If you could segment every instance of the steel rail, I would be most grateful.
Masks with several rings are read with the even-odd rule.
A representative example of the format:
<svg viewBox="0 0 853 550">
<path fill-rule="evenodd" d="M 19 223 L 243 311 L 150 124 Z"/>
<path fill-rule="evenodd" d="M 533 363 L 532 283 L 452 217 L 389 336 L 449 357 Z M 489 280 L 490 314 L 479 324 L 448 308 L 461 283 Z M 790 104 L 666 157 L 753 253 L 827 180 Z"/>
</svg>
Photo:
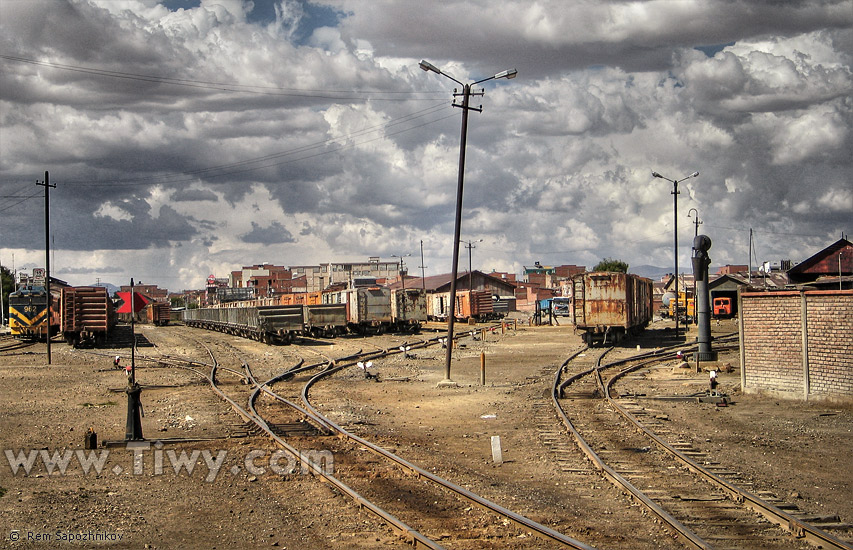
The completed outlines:
<svg viewBox="0 0 853 550">
<path fill-rule="evenodd" d="M 313 414 L 298 404 L 290 400 L 279 395 L 270 389 L 269 386 L 286 377 L 291 376 L 294 372 L 304 370 L 302 364 L 304 361 L 300 360 L 299 365 L 293 367 L 263 383 L 259 383 L 254 377 L 248 364 L 243 360 L 243 367 L 246 372 L 250 382 L 254 387 L 248 399 L 248 403 L 249 409 L 256 413 L 255 404 L 261 393 L 262 392 L 268 395 L 298 412 L 304 419 L 324 435 L 329 435 L 330 431 L 322 419 Z M 310 368 L 316 368 L 322 364 L 317 365 L 309 365 Z"/>
<path fill-rule="evenodd" d="M 662 521 L 671 527 L 682 541 L 693 548 L 705 550 L 711 550 L 711 546 L 652 500 L 648 496 L 604 462 L 583 438 L 566 414 L 559 400 L 564 387 L 560 382 L 563 371 L 568 364 L 587 348 L 582 348 L 570 357 L 557 369 L 552 389 L 552 399 L 555 410 L 560 420 L 571 434 L 577 445 L 598 470 L 620 490 L 626 491 Z M 572 377 L 574 381 L 595 371 L 598 372 L 601 359 L 612 347 L 598 358 L 596 366 Z"/>
<path fill-rule="evenodd" d="M 397 518 L 376 505 L 336 478 L 295 448 L 290 445 L 275 433 L 264 419 L 260 416 L 252 403 L 249 410 L 244 409 L 235 401 L 229 397 L 216 385 L 215 381 L 218 364 L 213 356 L 212 352 L 208 349 L 214 361 L 208 380 L 214 392 L 231 405 L 232 409 L 247 421 L 255 424 L 277 444 L 318 478 L 326 481 L 351 498 L 360 508 L 364 508 L 371 512 L 387 524 L 395 532 L 415 548 L 422 547 L 437 550 L 443 550 L 443 546 L 421 534 Z"/>
<path fill-rule="evenodd" d="M 567 547 L 582 550 L 594 550 L 594 547 L 560 533 L 541 524 L 505 508 L 458 485 L 434 474 L 363 438 L 353 434 L 320 413 L 310 402 L 308 396 L 311 386 L 323 378 L 353 365 L 355 361 L 351 360 L 340 363 L 335 363 L 325 370 L 311 378 L 303 387 L 302 396 L 305 407 L 318 416 L 323 417 L 328 426 L 337 433 L 365 447 L 372 452 L 391 461 L 419 478 L 424 478 L 491 512 L 499 515 L 519 526 L 532 532 L 538 536 L 551 541 L 557 542 Z M 379 357 L 401 352 L 399 350 L 386 350 L 383 354 L 374 356 Z"/>
<path fill-rule="evenodd" d="M 613 375 L 605 385 L 605 398 L 630 422 L 643 434 L 693 472 L 725 493 L 736 503 L 744 505 L 763 516 L 769 521 L 787 530 L 796 538 L 802 538 L 820 548 L 828 548 L 840 550 L 853 550 L 853 546 L 838 539 L 830 534 L 791 515 L 751 493 L 734 485 L 705 468 L 668 443 L 641 423 L 635 416 L 610 395 L 610 389 L 615 382 L 627 374 L 655 362 L 661 362 L 664 358 L 659 358 L 632 365 Z"/>
</svg>

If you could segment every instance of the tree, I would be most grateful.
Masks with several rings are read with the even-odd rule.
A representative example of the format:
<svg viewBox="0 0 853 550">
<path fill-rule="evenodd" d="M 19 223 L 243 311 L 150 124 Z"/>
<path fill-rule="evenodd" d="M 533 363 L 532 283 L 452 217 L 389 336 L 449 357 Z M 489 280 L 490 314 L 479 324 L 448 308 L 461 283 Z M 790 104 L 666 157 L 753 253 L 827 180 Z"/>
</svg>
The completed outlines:
<svg viewBox="0 0 853 550">
<path fill-rule="evenodd" d="M 8 299 L 9 293 L 14 292 L 15 288 L 14 277 L 11 271 L 4 266 L 0 266 L 0 292 L 2 292 L 2 298 L 3 310 L 0 314 L 0 324 L 5 324 L 5 320 L 8 316 L 8 311 L 9 303 Z"/>
<path fill-rule="evenodd" d="M 629 267 L 627 263 L 620 260 L 616 260 L 611 258 L 604 258 L 597 265 L 592 268 L 592 271 L 596 272 L 600 271 L 607 272 L 618 272 L 627 273 Z"/>
</svg>

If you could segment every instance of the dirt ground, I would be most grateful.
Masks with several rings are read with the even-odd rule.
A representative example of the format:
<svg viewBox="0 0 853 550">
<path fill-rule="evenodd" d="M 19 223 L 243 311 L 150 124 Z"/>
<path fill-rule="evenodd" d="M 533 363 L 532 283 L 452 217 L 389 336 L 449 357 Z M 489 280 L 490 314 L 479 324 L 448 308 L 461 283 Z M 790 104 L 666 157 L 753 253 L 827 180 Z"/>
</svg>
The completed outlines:
<svg viewBox="0 0 853 550">
<path fill-rule="evenodd" d="M 267 439 L 247 434 L 241 419 L 195 374 L 184 369 L 150 368 L 143 358 L 169 355 L 211 362 L 197 341 L 226 342 L 251 363 L 259 378 L 270 377 L 304 358 L 307 363 L 378 347 L 396 347 L 407 341 L 405 337 L 341 338 L 311 345 L 269 346 L 248 340 L 176 326 L 136 328 L 155 346 L 140 349 L 137 377 L 143 385 L 143 430 L 150 447 L 133 450 L 124 445 L 126 414 L 125 374 L 111 365 L 114 354 L 129 362 L 129 349 L 84 351 L 53 343 L 51 365 L 47 365 L 44 343 L 0 356 L 0 432 L 4 456 L 0 457 L 0 539 L 2 547 L 229 548 L 351 548 L 406 547 L 383 524 L 310 475 L 277 470 L 268 461 L 275 449 Z M 311 390 L 314 404 L 345 428 L 397 452 L 400 456 L 515 511 L 598 548 L 681 548 L 650 519 L 590 468 L 577 450 L 558 454 L 547 443 L 548 432 L 560 430 L 546 394 L 556 369 L 581 343 L 570 327 L 529 327 L 522 323 L 516 331 L 490 333 L 483 342 L 466 338 L 454 353 L 451 376 L 457 387 L 436 387 L 444 377 L 444 350 L 436 347 L 374 361 L 379 382 L 368 380 L 355 368 L 340 372 Z M 770 492 L 808 512 L 853 521 L 853 406 L 740 394 L 737 353 L 726 353 L 717 364 L 733 367 L 720 375 L 721 390 L 733 401 L 728 407 L 682 402 L 654 402 L 674 434 L 749 478 L 755 492 Z M 621 386 L 620 391 L 653 395 L 686 395 L 706 388 L 708 374 L 670 364 L 655 368 Z M 502 548 L 501 537 L 513 537 L 517 547 L 531 536 L 518 529 L 488 542 L 471 519 L 471 536 L 461 547 Z M 84 450 L 85 433 L 91 427 L 100 441 L 117 443 L 92 451 Z M 492 462 L 491 436 L 500 436 L 503 464 Z M 216 347 L 219 361 L 234 368 L 240 364 L 236 355 Z M 223 373 L 219 378 L 234 392 L 243 391 L 235 378 Z M 486 385 L 480 385 L 481 353 L 486 355 Z M 530 547 L 544 547 L 542 542 L 530 539 Z"/>
</svg>

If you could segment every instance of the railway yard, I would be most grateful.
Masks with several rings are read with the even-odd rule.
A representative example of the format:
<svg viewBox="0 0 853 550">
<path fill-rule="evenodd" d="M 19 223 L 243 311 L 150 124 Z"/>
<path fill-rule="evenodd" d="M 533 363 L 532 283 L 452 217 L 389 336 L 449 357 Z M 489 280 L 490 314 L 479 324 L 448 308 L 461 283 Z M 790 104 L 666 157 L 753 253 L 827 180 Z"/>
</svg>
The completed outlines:
<svg viewBox="0 0 853 550">
<path fill-rule="evenodd" d="M 55 339 L 51 365 L 46 364 L 46 344 L 0 340 L 0 426 L 5 454 L 0 465 L 0 522 L 3 547 L 232 548 L 588 548 L 611 549 L 662 548 L 851 548 L 853 513 L 853 407 L 836 403 L 794 401 L 741 393 L 734 320 L 713 326 L 718 362 L 696 368 L 682 366 L 668 322 L 655 322 L 640 336 L 612 348 L 587 348 L 572 327 L 483 323 L 457 340 L 451 374 L 456 386 L 440 388 L 445 366 L 440 332 L 313 338 L 282 346 L 179 325 L 137 327 L 136 377 L 142 388 L 144 442 L 127 449 L 124 365 L 130 363 L 131 349 L 120 341 L 105 349 L 75 349 Z M 708 389 L 708 368 L 720 368 L 718 392 L 727 396 L 726 403 L 698 400 Z M 98 449 L 84 449 L 89 427 L 97 433 Z M 481 361 L 485 361 L 485 385 L 481 384 Z"/>
</svg>

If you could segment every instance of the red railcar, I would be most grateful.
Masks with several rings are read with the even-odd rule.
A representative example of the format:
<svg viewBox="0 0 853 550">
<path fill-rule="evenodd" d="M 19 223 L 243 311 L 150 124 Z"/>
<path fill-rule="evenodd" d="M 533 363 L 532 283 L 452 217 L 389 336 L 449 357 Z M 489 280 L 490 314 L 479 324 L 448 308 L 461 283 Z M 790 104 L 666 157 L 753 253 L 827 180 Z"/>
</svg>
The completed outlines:
<svg viewBox="0 0 853 550">
<path fill-rule="evenodd" d="M 68 287 L 62 289 L 61 306 L 61 330 L 66 341 L 75 347 L 79 347 L 83 345 L 103 345 L 106 341 L 116 323 L 116 315 L 114 305 L 105 287 Z"/>
<path fill-rule="evenodd" d="M 171 306 L 169 302 L 151 302 L 146 308 L 146 316 L 148 323 L 158 326 L 164 326 L 169 324 L 171 313 Z"/>
</svg>

